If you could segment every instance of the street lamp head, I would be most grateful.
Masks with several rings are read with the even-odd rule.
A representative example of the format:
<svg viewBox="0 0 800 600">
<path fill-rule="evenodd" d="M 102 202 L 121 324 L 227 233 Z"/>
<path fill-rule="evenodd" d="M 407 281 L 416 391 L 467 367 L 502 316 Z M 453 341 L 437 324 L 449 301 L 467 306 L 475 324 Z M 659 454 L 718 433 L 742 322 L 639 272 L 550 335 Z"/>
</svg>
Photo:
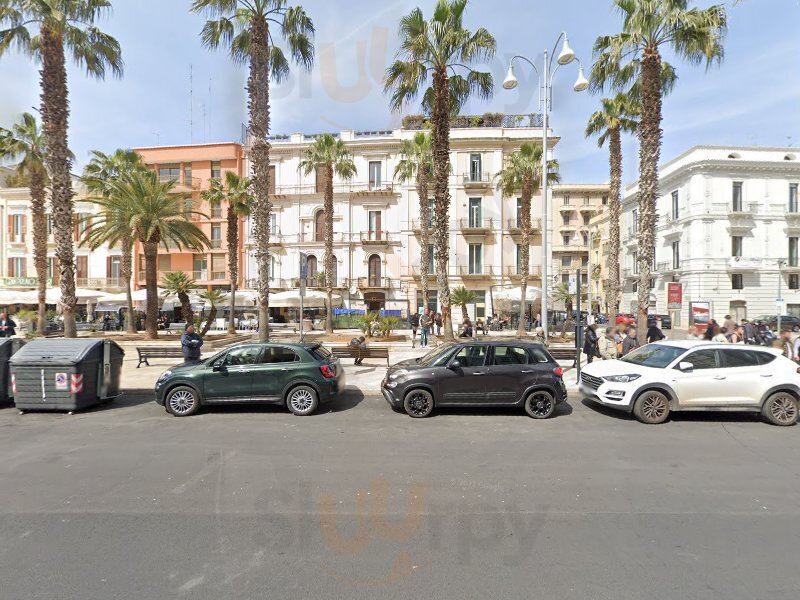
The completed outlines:
<svg viewBox="0 0 800 600">
<path fill-rule="evenodd" d="M 585 76 L 583 68 L 581 63 L 579 70 L 578 78 L 575 83 L 573 88 L 575 92 L 582 92 L 586 90 L 590 87 L 590 82 Z"/>
<path fill-rule="evenodd" d="M 566 65 L 574 61 L 576 57 L 575 52 L 571 48 L 569 44 L 568 39 L 565 34 L 563 44 L 561 52 L 558 57 L 557 61 L 561 66 Z"/>
<path fill-rule="evenodd" d="M 512 90 L 516 88 L 518 84 L 518 80 L 514 74 L 513 63 L 509 65 L 509 69 L 506 77 L 503 83 L 503 88 L 507 90 Z"/>
</svg>

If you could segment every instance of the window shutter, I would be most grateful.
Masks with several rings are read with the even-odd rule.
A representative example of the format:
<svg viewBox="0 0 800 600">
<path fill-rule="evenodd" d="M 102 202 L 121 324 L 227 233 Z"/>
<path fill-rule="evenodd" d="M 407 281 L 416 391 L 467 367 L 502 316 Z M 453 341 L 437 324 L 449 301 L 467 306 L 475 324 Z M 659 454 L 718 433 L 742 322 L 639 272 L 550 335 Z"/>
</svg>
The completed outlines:
<svg viewBox="0 0 800 600">
<path fill-rule="evenodd" d="M 22 241 L 25 241 L 26 237 L 27 229 L 27 216 L 23 214 L 21 217 L 21 235 Z"/>
<path fill-rule="evenodd" d="M 78 228 L 78 222 L 77 220 L 78 218 L 76 214 L 73 218 L 73 233 L 74 241 L 79 241 Z"/>
<path fill-rule="evenodd" d="M 112 266 L 112 259 L 109 255 L 106 260 L 106 278 L 109 279 L 111 278 L 112 269 L 111 264 Z"/>
<path fill-rule="evenodd" d="M 9 215 L 7 216 L 8 228 L 8 238 L 10 242 L 13 238 L 13 215 Z"/>
<path fill-rule="evenodd" d="M 13 265 L 14 265 L 12 257 L 7 259 L 8 271 L 9 277 L 15 277 L 16 275 L 14 272 Z"/>
<path fill-rule="evenodd" d="M 20 277 L 24 277 L 23 278 L 27 277 L 27 260 L 26 258 L 22 258 L 20 262 L 21 262 L 21 272 Z M 24 222 L 24 216 L 23 218 L 23 224 Z"/>
</svg>

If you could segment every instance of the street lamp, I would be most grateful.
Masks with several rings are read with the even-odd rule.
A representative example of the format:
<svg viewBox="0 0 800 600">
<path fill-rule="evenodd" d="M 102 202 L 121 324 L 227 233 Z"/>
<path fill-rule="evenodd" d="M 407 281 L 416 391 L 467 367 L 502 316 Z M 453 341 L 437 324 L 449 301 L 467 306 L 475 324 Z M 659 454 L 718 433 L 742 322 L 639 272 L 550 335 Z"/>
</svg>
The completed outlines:
<svg viewBox="0 0 800 600">
<path fill-rule="evenodd" d="M 548 193 L 548 129 L 549 113 L 552 102 L 552 88 L 553 78 L 558 69 L 577 60 L 579 64 L 579 70 L 578 77 L 573 87 L 575 92 L 582 92 L 588 89 L 590 84 L 584 73 L 582 64 L 570 46 L 566 33 L 562 32 L 555 42 L 552 52 L 544 51 L 542 72 L 532 61 L 523 56 L 517 55 L 511 59 L 508 72 L 502 87 L 507 90 L 514 90 L 518 85 L 518 80 L 514 72 L 514 61 L 518 59 L 528 63 L 535 71 L 539 80 L 539 101 L 542 114 L 542 132 L 543 158 L 541 187 L 542 191 L 542 302 L 543 327 L 545 340 L 549 340 L 548 285 L 549 254 L 548 249 L 548 214 L 549 210 Z M 553 60 L 557 46 L 563 40 L 562 48 L 556 59 L 555 69 L 553 69 Z"/>
</svg>

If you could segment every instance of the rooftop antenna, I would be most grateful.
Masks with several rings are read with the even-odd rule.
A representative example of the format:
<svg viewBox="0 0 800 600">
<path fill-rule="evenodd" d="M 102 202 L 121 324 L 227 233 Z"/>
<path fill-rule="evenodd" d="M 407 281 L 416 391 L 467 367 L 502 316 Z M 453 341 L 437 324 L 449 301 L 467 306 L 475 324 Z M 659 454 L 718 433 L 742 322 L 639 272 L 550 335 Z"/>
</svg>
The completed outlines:
<svg viewBox="0 0 800 600">
<path fill-rule="evenodd" d="M 157 144 L 155 145 L 160 146 L 160 133 L 156 132 L 152 132 L 152 136 L 153 134 L 156 138 Z"/>
<path fill-rule="evenodd" d="M 210 114 L 210 108 L 212 104 L 212 85 L 213 77 L 209 77 L 208 93 L 209 95 L 208 103 L 209 109 Z M 208 125 L 208 134 L 209 140 L 211 137 L 211 125 L 212 125 L 210 116 L 209 114 Z"/>
<path fill-rule="evenodd" d="M 203 143 L 206 143 L 206 125 L 207 121 L 206 116 L 207 118 L 206 104 L 202 104 L 203 116 Z"/>
<path fill-rule="evenodd" d="M 190 137 L 190 143 L 193 143 L 193 66 L 194 65 L 190 64 L 190 72 L 189 76 L 190 84 Z"/>
</svg>

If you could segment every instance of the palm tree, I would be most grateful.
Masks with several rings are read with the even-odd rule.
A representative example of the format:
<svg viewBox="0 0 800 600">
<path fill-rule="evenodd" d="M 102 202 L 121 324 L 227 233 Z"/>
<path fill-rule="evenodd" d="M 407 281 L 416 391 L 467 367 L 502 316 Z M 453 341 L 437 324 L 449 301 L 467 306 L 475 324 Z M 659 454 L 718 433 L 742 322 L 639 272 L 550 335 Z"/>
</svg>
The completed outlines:
<svg viewBox="0 0 800 600">
<path fill-rule="evenodd" d="M 82 180 L 90 194 L 100 194 L 106 198 L 110 194 L 109 182 L 127 173 L 138 170 L 147 170 L 139 155 L 135 151 L 124 149 L 118 149 L 109 155 L 99 151 L 91 151 L 92 157 L 84 170 Z M 127 332 L 133 334 L 137 332 L 135 320 L 133 318 L 134 312 L 131 283 L 133 267 L 133 241 L 132 232 L 127 231 L 119 238 L 119 245 L 122 251 L 120 263 L 120 274 L 125 286 L 127 315 Z M 95 250 L 108 240 L 98 233 L 100 230 L 92 231 L 90 222 L 85 241 L 89 243 L 91 248 Z"/>
<path fill-rule="evenodd" d="M 645 341 L 650 289 L 651 268 L 654 252 L 656 219 L 655 210 L 658 182 L 658 164 L 660 159 L 662 107 L 665 85 L 665 72 L 675 74 L 671 67 L 665 69 L 662 60 L 662 50 L 669 47 L 676 55 L 692 64 L 721 62 L 724 52 L 722 41 L 727 29 L 727 15 L 723 5 L 715 5 L 706 9 L 688 8 L 689 0 L 614 0 L 614 4 L 623 17 L 623 28 L 620 34 L 598 37 L 594 47 L 596 59 L 592 72 L 593 87 L 597 90 L 607 85 L 614 89 L 624 91 L 633 85 L 633 95 L 641 100 L 641 112 L 639 129 L 640 147 L 640 168 L 638 202 L 639 215 L 638 288 L 638 323 L 640 344 Z"/>
<path fill-rule="evenodd" d="M 492 96 L 494 84 L 490 73 L 471 69 L 471 64 L 491 61 L 496 51 L 496 40 L 485 28 L 479 28 L 473 33 L 464 27 L 463 19 L 468 0 L 437 0 L 431 19 L 426 21 L 419 7 L 401 19 L 399 30 L 401 46 L 396 59 L 387 70 L 384 85 L 385 92 L 391 92 L 390 107 L 399 112 L 405 104 L 415 100 L 421 93 L 424 110 L 431 115 L 435 217 L 434 234 L 437 283 L 446 340 L 452 340 L 451 303 L 448 279 L 449 235 L 450 117 L 459 112 L 472 94 L 487 99 Z M 432 85 L 428 87 L 429 74 L 432 78 Z"/>
<path fill-rule="evenodd" d="M 51 206 L 54 224 L 54 234 L 60 274 L 61 304 L 63 311 L 65 337 L 76 337 L 75 312 L 77 301 L 75 290 L 75 267 L 73 241 L 73 193 L 71 179 L 71 155 L 68 144 L 69 105 L 65 54 L 67 50 L 78 65 L 84 67 L 88 75 L 102 80 L 109 68 L 117 77 L 122 75 L 122 61 L 119 42 L 97 28 L 96 23 L 100 16 L 111 8 L 110 0 L 5 0 L 0 6 L 0 57 L 12 46 L 40 61 L 41 112 L 45 142 L 47 168 L 51 182 Z"/>
<path fill-rule="evenodd" d="M 333 277 L 334 269 L 333 238 L 333 174 L 344 180 L 351 180 L 356 174 L 357 170 L 352 155 L 342 140 L 335 138 L 330 134 L 324 134 L 316 138 L 315 142 L 304 152 L 299 165 L 299 170 L 307 175 L 313 172 L 321 173 L 324 178 L 323 189 L 325 225 L 325 240 L 324 271 L 326 275 L 327 308 L 326 323 L 326 333 L 333 333 L 333 324 L 332 297 L 334 284 Z"/>
<path fill-rule="evenodd" d="M 188 295 L 197 289 L 196 281 L 189 276 L 186 272 L 180 271 L 168 272 L 162 275 L 162 286 L 164 290 L 164 294 L 177 297 L 181 305 L 182 316 L 186 324 L 193 324 L 195 320 L 190 297 Z"/>
<path fill-rule="evenodd" d="M 509 156 L 507 165 L 498 175 L 498 187 L 504 197 L 511 197 L 520 192 L 521 200 L 520 226 L 522 234 L 520 248 L 520 263 L 521 287 L 520 316 L 518 328 L 518 336 L 525 336 L 525 330 L 524 309 L 527 304 L 527 287 L 530 271 L 531 217 L 531 202 L 533 195 L 538 192 L 542 181 L 542 145 L 526 142 L 521 145 L 520 149 Z M 548 163 L 548 183 L 558 183 L 560 179 L 558 162 L 551 159 Z M 542 285 L 542 293 L 546 293 L 546 286 Z"/>
<path fill-rule="evenodd" d="M 432 163 L 431 138 L 429 134 L 422 132 L 417 132 L 412 139 L 403 140 L 400 150 L 401 159 L 395 169 L 394 176 L 403 184 L 414 180 L 418 197 L 421 236 L 420 237 L 420 272 L 423 302 L 423 307 L 428 308 L 429 284 L 428 280 L 430 221 L 430 210 L 428 189 Z"/>
<path fill-rule="evenodd" d="M 226 171 L 224 186 L 221 180 L 215 178 L 210 181 L 210 189 L 202 193 L 202 197 L 209 202 L 220 204 L 226 202 L 228 206 L 227 215 L 227 228 L 228 262 L 230 277 L 230 312 L 228 326 L 228 333 L 232 335 L 236 333 L 235 322 L 235 295 L 238 281 L 239 261 L 239 219 L 250 215 L 253 200 L 252 189 L 252 180 L 242 177 L 231 171 Z"/>
<path fill-rule="evenodd" d="M 48 180 L 46 165 L 45 140 L 34 116 L 28 113 L 23 113 L 19 123 L 14 124 L 11 130 L 0 128 L 0 158 L 20 159 L 16 169 L 17 176 L 28 181 L 30 191 L 33 233 L 33 255 L 38 287 L 38 325 L 41 332 L 46 320 L 47 258 L 47 220 L 45 211 L 46 199 L 46 187 Z"/>
<path fill-rule="evenodd" d="M 123 175 L 110 181 L 108 185 L 108 196 L 92 199 L 102 209 L 92 222 L 92 230 L 99 230 L 111 245 L 118 243 L 126 233 L 132 232 L 133 239 L 143 244 L 145 263 L 146 299 L 146 338 L 157 339 L 158 300 L 157 295 L 158 285 L 157 264 L 159 244 L 199 250 L 211 246 L 207 237 L 187 216 L 201 213 L 185 211 L 180 199 L 173 192 L 176 181 L 160 182 L 154 172 L 137 170 Z"/>
<path fill-rule="evenodd" d="M 555 288 L 554 299 L 557 302 L 563 302 L 565 307 L 566 317 L 562 329 L 561 336 L 562 340 L 565 338 L 566 332 L 573 320 L 573 295 L 570 293 L 568 284 L 562 283 Z"/>
<path fill-rule="evenodd" d="M 608 261 L 609 283 L 607 302 L 610 307 L 611 316 L 617 315 L 619 311 L 621 285 L 620 272 L 620 223 L 622 176 L 622 158 L 621 133 L 635 133 L 638 128 L 638 118 L 639 108 L 637 104 L 629 95 L 618 93 L 615 97 L 601 99 L 602 109 L 597 111 L 590 116 L 585 133 L 587 137 L 598 136 L 598 146 L 602 148 L 607 141 L 609 146 L 610 180 L 609 221 L 609 246 Z"/>
<path fill-rule="evenodd" d="M 210 310 L 208 318 L 200 333 L 201 338 L 205 336 L 215 320 L 218 313 L 218 305 L 220 305 L 225 298 L 225 294 L 220 290 L 213 289 L 201 292 L 198 297 L 210 305 Z"/>
<path fill-rule="evenodd" d="M 462 286 L 452 290 L 451 299 L 453 303 L 460 306 L 462 310 L 462 322 L 468 321 L 469 317 L 467 308 L 467 304 L 473 303 L 476 297 L 474 292 Z"/>
<path fill-rule="evenodd" d="M 268 338 L 270 257 L 269 252 L 269 226 L 271 206 L 269 198 L 270 174 L 270 145 L 268 140 L 270 123 L 269 91 L 271 79 L 277 83 L 284 81 L 289 73 L 289 63 L 283 50 L 275 44 L 275 32 L 286 42 L 291 58 L 308 70 L 313 66 L 314 50 L 313 43 L 314 25 L 301 6 L 288 6 L 287 0 L 193 0 L 191 10 L 209 15 L 201 35 L 204 45 L 211 49 L 227 47 L 234 63 L 249 64 L 248 90 L 250 119 L 249 124 L 250 152 L 253 168 L 254 199 L 252 208 L 254 224 L 255 254 L 258 270 L 257 289 L 259 297 L 259 339 L 265 342 Z"/>
</svg>

